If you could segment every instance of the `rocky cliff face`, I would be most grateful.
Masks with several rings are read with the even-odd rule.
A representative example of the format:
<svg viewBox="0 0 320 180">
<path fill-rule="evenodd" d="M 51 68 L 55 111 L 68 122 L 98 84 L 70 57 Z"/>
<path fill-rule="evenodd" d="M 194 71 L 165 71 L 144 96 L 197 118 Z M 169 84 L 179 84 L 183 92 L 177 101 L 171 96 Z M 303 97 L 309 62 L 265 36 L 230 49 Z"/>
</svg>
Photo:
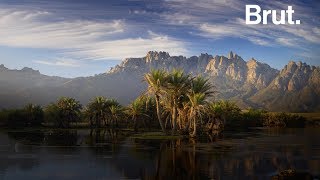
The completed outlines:
<svg viewBox="0 0 320 180">
<path fill-rule="evenodd" d="M 203 73 L 210 59 L 212 59 L 212 56 L 207 54 L 202 54 L 198 57 L 199 56 L 194 56 L 187 58 L 183 56 L 171 56 L 166 52 L 161 52 L 149 51 L 145 57 L 139 58 L 128 58 L 124 60 L 121 64 L 116 66 L 109 71 L 108 74 L 114 74 L 126 71 L 126 72 L 139 73 L 144 73 L 148 71 L 153 68 L 154 69 L 165 69 L 169 70 L 173 68 L 183 69 L 187 72 L 199 74 L 199 73 Z"/>
<path fill-rule="evenodd" d="M 60 96 L 70 96 L 76 98 L 85 104 L 94 96 L 105 96 L 118 99 L 123 104 L 128 103 L 142 93 L 146 86 L 143 81 L 143 74 L 153 69 L 164 69 L 169 70 L 175 68 L 179 68 L 195 75 L 198 74 L 208 77 L 215 87 L 217 92 L 216 99 L 227 99 L 235 101 L 239 105 L 244 108 L 253 107 L 265 108 L 274 111 L 284 110 L 285 111 L 315 111 L 320 110 L 320 68 L 308 65 L 304 63 L 291 61 L 280 71 L 270 67 L 269 65 L 258 61 L 253 58 L 247 61 L 243 60 L 240 56 L 232 52 L 225 56 L 214 56 L 207 54 L 202 54 L 188 58 L 183 56 L 171 56 L 166 52 L 160 52 L 150 51 L 144 57 L 138 58 L 127 58 L 120 64 L 116 66 L 106 73 L 90 77 L 68 79 L 43 75 L 38 71 L 28 68 L 24 68 L 21 70 L 13 70 L 7 69 L 4 65 L 0 65 L 0 86 L 1 90 L 0 95 L 1 107 L 13 107 L 22 105 L 31 102 L 44 105 L 51 102 Z"/>
<path fill-rule="evenodd" d="M 208 64 L 205 72 L 214 77 L 228 77 L 233 80 L 238 81 L 240 84 L 253 86 L 258 90 L 266 87 L 273 79 L 277 75 L 278 71 L 270 67 L 269 65 L 259 62 L 253 58 L 247 62 L 243 60 L 240 56 L 230 51 L 228 58 L 223 56 L 215 56 Z"/>
<path fill-rule="evenodd" d="M 262 104 L 265 107 L 272 110 L 282 109 L 286 109 L 290 111 L 314 111 L 312 110 L 320 111 L 320 68 L 318 67 L 307 65 L 306 63 L 290 61 L 278 74 L 274 79 L 267 87 L 256 94 L 250 98 L 253 102 Z"/>
<path fill-rule="evenodd" d="M 279 71 L 273 68 L 272 68 L 267 64 L 259 62 L 253 58 L 247 62 L 247 77 L 246 82 L 253 85 L 258 89 L 261 89 L 267 87 L 270 83 L 276 76 L 279 72 Z"/>
<path fill-rule="evenodd" d="M 227 76 L 234 80 L 241 81 L 239 82 L 244 82 L 246 78 L 246 62 L 240 57 L 236 55 L 234 57 L 232 52 L 231 51 L 228 58 L 223 56 L 215 56 L 208 64 L 206 68 L 206 73 L 210 74 L 212 76 Z"/>
<path fill-rule="evenodd" d="M 317 81 L 320 77 L 316 78 L 318 77 L 313 76 L 313 74 L 316 73 L 317 69 L 315 66 L 310 66 L 305 63 L 299 62 L 295 63 L 297 62 L 290 61 L 281 71 L 274 81 L 271 85 L 273 89 L 275 89 L 285 91 L 298 91 L 302 89 L 313 81 L 317 82 Z M 310 78 L 312 76 L 314 77 L 312 81 Z"/>
</svg>

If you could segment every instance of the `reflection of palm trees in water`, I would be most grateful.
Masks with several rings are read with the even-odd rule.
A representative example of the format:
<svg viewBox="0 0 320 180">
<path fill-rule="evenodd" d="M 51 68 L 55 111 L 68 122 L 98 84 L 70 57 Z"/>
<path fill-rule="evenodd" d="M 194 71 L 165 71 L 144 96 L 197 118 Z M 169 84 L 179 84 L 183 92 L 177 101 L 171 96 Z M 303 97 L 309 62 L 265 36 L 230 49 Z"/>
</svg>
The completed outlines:
<svg viewBox="0 0 320 180">
<path fill-rule="evenodd" d="M 121 131 L 118 130 L 120 129 L 116 129 L 108 128 L 110 129 L 104 128 L 98 128 L 94 129 L 90 129 L 89 134 L 85 137 L 84 142 L 85 144 L 90 146 L 90 150 L 95 153 L 99 155 L 100 154 L 106 154 L 111 152 L 113 156 L 114 155 L 119 151 L 120 145 L 125 138 L 127 137 L 129 132 Z"/>
<path fill-rule="evenodd" d="M 78 134 L 77 130 L 55 130 L 53 131 L 49 131 L 45 133 L 45 136 L 43 144 L 45 144 L 51 146 L 77 146 Z"/>
<path fill-rule="evenodd" d="M 289 168 L 307 170 L 313 167 L 308 167 L 311 162 L 307 159 L 297 159 L 297 157 L 306 157 L 302 149 L 296 149 L 292 147 L 279 144 L 270 145 L 270 142 L 253 141 L 251 146 L 239 143 L 227 142 L 216 142 L 211 144 L 179 139 L 175 140 L 162 141 L 148 140 L 135 140 L 133 146 L 128 146 L 130 151 L 136 152 L 126 157 L 126 164 L 116 163 L 119 170 L 123 171 L 128 178 L 157 179 L 232 179 L 235 177 L 239 177 L 247 179 L 269 179 L 272 174 Z M 147 147 L 154 147 L 153 152 L 146 150 L 136 151 L 143 145 Z M 132 172 L 132 166 L 127 166 L 128 163 L 135 164 L 134 169 L 136 173 Z M 266 142 L 266 146 L 261 144 Z M 140 163 L 142 159 L 144 163 Z M 318 167 L 314 164 L 312 166 Z M 320 163 L 318 160 L 319 167 Z"/>
<path fill-rule="evenodd" d="M 187 147 L 185 147 L 186 143 L 179 139 L 168 142 L 161 143 L 158 156 L 156 158 L 156 172 L 155 177 L 149 178 L 152 179 L 206 179 L 206 177 L 200 174 L 201 167 L 201 163 L 197 157 L 195 141 L 191 139 Z"/>
<path fill-rule="evenodd" d="M 201 174 L 201 163 L 197 156 L 195 143 L 191 144 L 181 139 L 164 141 L 148 140 L 134 139 L 136 140 L 126 140 L 127 145 L 121 148 L 120 153 L 118 153 L 118 157 L 115 157 L 114 162 L 115 165 L 120 172 L 124 172 L 125 177 L 132 179 L 138 178 L 145 179 L 197 179 L 199 178 L 206 179 L 204 175 Z"/>
<path fill-rule="evenodd" d="M 86 143 L 90 145 L 102 145 L 108 143 L 114 144 L 119 142 L 120 135 L 121 136 L 118 129 L 110 129 L 102 128 L 104 129 L 98 128 L 96 129 L 90 129 L 90 132 L 88 138 L 87 136 L 87 141 Z"/>
<path fill-rule="evenodd" d="M 80 150 L 86 156 L 92 156 L 97 164 L 102 166 L 109 164 L 116 169 L 109 171 L 123 172 L 124 176 L 133 179 L 231 179 L 235 177 L 240 177 L 244 179 L 269 179 L 271 173 L 276 173 L 285 169 L 291 168 L 296 169 L 309 170 L 315 174 L 319 174 L 320 161 L 311 157 L 319 157 L 319 152 L 314 152 L 311 146 L 319 139 L 315 137 L 308 138 L 310 144 L 296 146 L 294 142 L 305 142 L 305 139 L 297 137 L 293 140 L 291 135 L 279 137 L 271 133 L 263 138 L 249 137 L 242 138 L 226 135 L 221 142 L 221 137 L 217 137 L 213 144 L 206 140 L 197 141 L 184 139 L 168 140 L 149 140 L 133 139 L 124 132 L 113 129 L 92 129 L 91 131 L 83 130 L 75 130 L 47 131 L 44 133 L 34 132 L 13 132 L 9 133 L 9 138 L 14 140 L 15 143 L 19 143 L 18 150 L 23 153 L 35 153 L 45 148 L 48 154 L 74 153 Z M 37 159 L 16 160 L 0 156 L 0 172 L 5 170 L 10 166 L 23 166 L 24 161 L 29 161 L 30 166 L 38 166 L 37 162 L 30 162 Z M 87 148 L 75 148 L 79 145 L 90 146 Z M 45 147 L 50 145 L 59 147 L 49 148 Z M 46 145 L 40 148 L 35 144 Z M 12 154 L 16 153 L 13 145 Z"/>
</svg>

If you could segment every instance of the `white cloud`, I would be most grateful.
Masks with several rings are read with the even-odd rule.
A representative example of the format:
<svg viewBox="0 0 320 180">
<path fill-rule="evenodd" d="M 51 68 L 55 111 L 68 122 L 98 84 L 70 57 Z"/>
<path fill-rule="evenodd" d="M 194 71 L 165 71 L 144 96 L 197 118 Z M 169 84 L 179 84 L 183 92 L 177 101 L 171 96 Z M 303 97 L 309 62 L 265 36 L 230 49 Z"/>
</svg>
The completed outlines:
<svg viewBox="0 0 320 180">
<path fill-rule="evenodd" d="M 217 39 L 225 37 L 233 37 L 245 39 L 255 44 L 265 46 L 270 46 L 271 43 L 267 34 L 265 34 L 261 31 L 257 29 L 251 28 L 249 29 L 240 23 L 236 21 L 235 22 L 222 24 L 211 24 L 205 23 L 199 26 L 200 31 L 199 35 L 210 38 Z"/>
<path fill-rule="evenodd" d="M 227 37 L 233 37 L 245 39 L 255 44 L 266 46 L 273 46 L 278 45 L 282 46 L 300 48 L 301 44 L 320 44 L 320 36 L 319 23 L 316 23 L 318 18 L 315 20 L 311 18 L 313 10 L 312 7 L 301 4 L 297 1 L 293 1 L 289 4 L 277 1 L 262 1 L 258 3 L 264 8 L 269 9 L 287 9 L 288 5 L 292 5 L 295 11 L 294 18 L 300 19 L 302 23 L 301 25 L 274 25 L 269 21 L 269 25 L 246 25 L 244 20 L 245 4 L 249 4 L 250 0 L 201 0 L 197 1 L 191 0 L 166 0 L 168 6 L 171 10 L 172 14 L 167 12 L 160 17 L 166 20 L 168 24 L 175 24 L 191 26 L 196 30 L 191 33 L 213 39 L 217 39 Z"/>
<path fill-rule="evenodd" d="M 52 66 L 56 66 L 73 67 L 79 67 L 82 65 L 79 62 L 71 59 L 65 59 L 61 58 L 63 59 L 53 60 L 49 60 L 45 61 L 41 60 L 37 60 L 33 61 L 34 63 L 46 65 Z"/>
<path fill-rule="evenodd" d="M 296 46 L 295 41 L 295 39 L 281 38 L 282 37 L 278 38 L 277 37 L 276 42 L 277 42 L 283 45 L 291 47 L 289 46 Z"/>
<path fill-rule="evenodd" d="M 136 37 L 128 32 L 133 26 L 129 25 L 123 20 L 98 21 L 88 20 L 67 20 L 49 12 L 41 11 L 10 9 L 0 8 L 0 45 L 12 47 L 37 48 L 54 49 L 61 53 L 61 55 L 71 58 L 88 59 L 95 60 L 122 59 L 126 57 L 144 56 L 148 50 L 168 51 L 172 54 L 179 55 L 187 52 L 184 42 L 178 40 L 167 36 L 149 33 L 147 37 Z M 73 65 L 71 64 L 65 64 L 57 61 L 46 65 Z M 49 61 L 37 61 L 43 64 Z"/>
</svg>

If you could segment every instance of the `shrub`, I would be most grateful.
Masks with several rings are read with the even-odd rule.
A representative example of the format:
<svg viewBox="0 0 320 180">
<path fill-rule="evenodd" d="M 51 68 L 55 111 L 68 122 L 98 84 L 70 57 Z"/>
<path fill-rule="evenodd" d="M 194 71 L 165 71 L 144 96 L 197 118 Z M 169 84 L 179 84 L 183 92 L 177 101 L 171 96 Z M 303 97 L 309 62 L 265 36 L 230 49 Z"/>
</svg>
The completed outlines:
<svg viewBox="0 0 320 180">
<path fill-rule="evenodd" d="M 306 122 L 306 118 L 305 118 L 302 116 L 297 115 L 285 114 L 288 116 L 284 119 L 284 123 L 285 122 L 287 127 L 294 128 L 301 128 L 305 127 Z"/>
<path fill-rule="evenodd" d="M 61 116 L 60 111 L 57 105 L 53 103 L 50 104 L 46 107 L 44 112 L 45 122 L 55 124 L 53 125 L 58 125 L 60 121 Z"/>
<path fill-rule="evenodd" d="M 302 128 L 306 125 L 305 124 L 306 121 L 304 117 L 297 115 L 293 115 L 286 113 L 269 113 L 267 117 L 265 119 L 263 123 L 264 126 L 271 127 L 283 127 L 298 128 Z"/>
<path fill-rule="evenodd" d="M 217 118 L 222 119 L 222 120 L 226 126 L 235 127 L 241 126 L 241 121 L 242 117 L 241 114 L 241 110 L 235 103 L 227 101 L 220 101 L 213 103 L 209 104 L 208 109 L 208 111 L 209 115 Z"/>
<path fill-rule="evenodd" d="M 286 127 L 286 125 L 283 119 L 283 117 L 282 117 L 278 114 L 273 113 L 269 113 L 266 117 L 263 122 L 263 126 L 268 127 Z"/>
<path fill-rule="evenodd" d="M 247 112 L 243 113 L 243 126 L 250 127 L 259 127 L 263 126 L 263 122 L 266 116 L 266 111 L 258 109 L 249 109 Z"/>
<path fill-rule="evenodd" d="M 33 126 L 31 127 L 37 126 L 41 126 L 44 121 L 44 113 L 42 108 L 38 105 L 29 104 L 25 106 L 23 110 L 25 115 L 25 125 L 28 126 Z"/>
<path fill-rule="evenodd" d="M 28 127 L 41 126 L 43 121 L 44 121 L 44 114 L 42 108 L 37 105 L 29 104 L 22 109 L 5 110 L 1 111 L 0 116 L 0 120 L 2 125 L 6 125 L 11 128 L 24 127 Z"/>
</svg>

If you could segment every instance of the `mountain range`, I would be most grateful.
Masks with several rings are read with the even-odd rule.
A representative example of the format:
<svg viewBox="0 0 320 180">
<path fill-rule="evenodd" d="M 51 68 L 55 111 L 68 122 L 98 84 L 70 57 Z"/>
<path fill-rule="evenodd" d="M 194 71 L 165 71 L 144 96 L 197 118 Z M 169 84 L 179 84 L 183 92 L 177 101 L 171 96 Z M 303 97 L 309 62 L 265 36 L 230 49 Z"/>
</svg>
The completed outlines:
<svg viewBox="0 0 320 180">
<path fill-rule="evenodd" d="M 183 56 L 171 56 L 166 52 L 159 52 L 151 51 L 141 58 L 127 58 L 107 72 L 88 77 L 66 78 L 43 75 L 38 71 L 26 67 L 20 70 L 11 70 L 0 64 L 0 108 L 11 108 L 20 107 L 28 103 L 33 103 L 44 105 L 54 101 L 61 96 L 67 96 L 76 98 L 85 104 L 92 98 L 96 96 L 104 96 L 116 99 L 123 104 L 127 104 L 142 93 L 147 86 L 143 80 L 143 75 L 151 69 L 157 69 L 159 68 L 169 70 L 175 68 L 183 69 L 186 73 L 190 73 L 207 77 L 214 86 L 215 94 L 215 100 L 222 99 L 230 100 L 236 102 L 241 108 L 262 108 L 273 111 L 308 112 L 320 111 L 320 67 L 311 66 L 304 63 L 291 61 L 280 71 L 271 67 L 267 64 L 260 62 L 253 58 L 247 61 L 243 60 L 240 56 L 232 52 L 225 56 L 213 56 L 208 54 L 204 54 L 187 58 Z"/>
</svg>

